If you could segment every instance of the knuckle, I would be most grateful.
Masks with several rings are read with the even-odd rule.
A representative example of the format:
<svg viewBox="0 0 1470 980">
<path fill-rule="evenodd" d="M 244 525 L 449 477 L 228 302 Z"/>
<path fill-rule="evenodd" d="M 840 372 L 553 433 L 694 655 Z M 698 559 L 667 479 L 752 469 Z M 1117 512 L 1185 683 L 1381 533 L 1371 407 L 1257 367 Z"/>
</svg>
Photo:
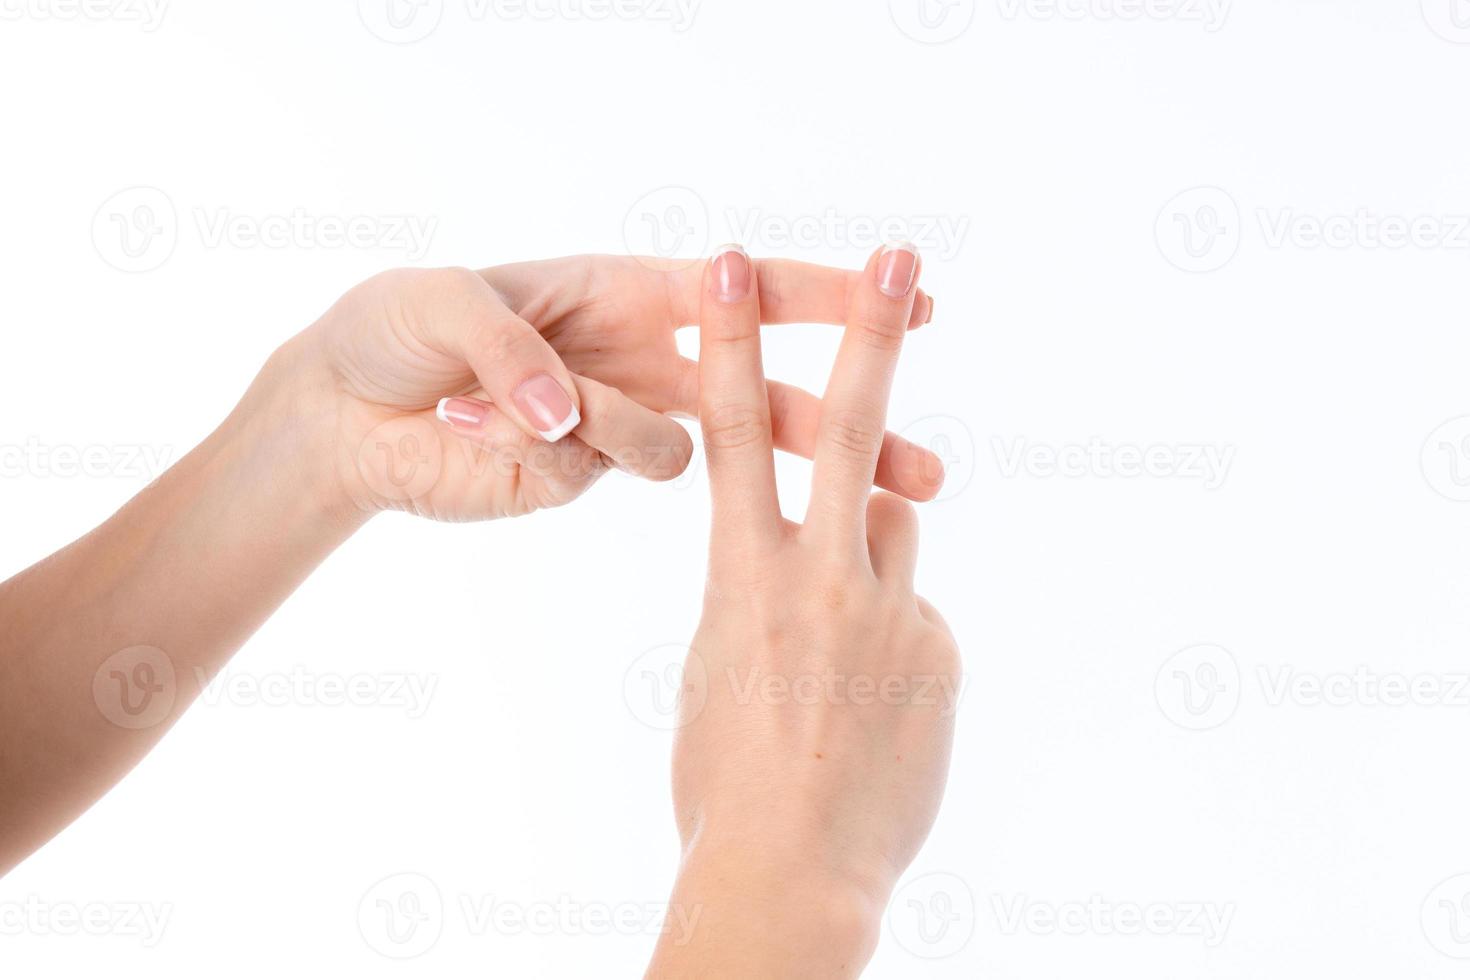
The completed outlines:
<svg viewBox="0 0 1470 980">
<path fill-rule="evenodd" d="M 904 339 L 906 330 L 905 326 L 879 319 L 865 319 L 854 322 L 851 328 L 856 339 L 883 353 L 895 353 L 900 349 Z"/>
<path fill-rule="evenodd" d="M 718 451 L 725 451 L 744 448 L 758 444 L 762 439 L 765 427 L 765 416 L 756 409 L 744 406 L 727 406 L 715 410 L 704 420 L 703 429 L 706 445 Z"/>
<path fill-rule="evenodd" d="M 864 412 L 852 410 L 840 410 L 835 412 L 826 420 L 824 438 L 826 444 L 846 456 L 865 459 L 876 456 L 880 449 L 884 435 L 883 425 Z"/>
<path fill-rule="evenodd" d="M 870 524 L 881 523 L 902 528 L 917 525 L 917 508 L 910 502 L 892 493 L 884 492 L 872 495 L 869 502 L 869 516 Z"/>
</svg>

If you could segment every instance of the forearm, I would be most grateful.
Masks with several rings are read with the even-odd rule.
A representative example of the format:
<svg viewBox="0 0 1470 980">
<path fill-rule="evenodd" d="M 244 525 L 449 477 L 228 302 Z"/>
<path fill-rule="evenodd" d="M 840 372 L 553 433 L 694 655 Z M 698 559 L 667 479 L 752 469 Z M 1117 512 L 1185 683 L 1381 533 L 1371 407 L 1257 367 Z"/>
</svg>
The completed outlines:
<svg viewBox="0 0 1470 980">
<path fill-rule="evenodd" d="M 272 358 L 230 417 L 203 443 L 96 530 L 0 586 L 0 874 L 8 870 L 79 815 L 140 760 L 235 651 L 308 574 L 366 518 L 358 510 L 336 504 L 326 405 L 298 367 L 298 353 L 289 345 Z M 119 652 L 140 647 L 152 649 L 117 659 Z"/>
</svg>

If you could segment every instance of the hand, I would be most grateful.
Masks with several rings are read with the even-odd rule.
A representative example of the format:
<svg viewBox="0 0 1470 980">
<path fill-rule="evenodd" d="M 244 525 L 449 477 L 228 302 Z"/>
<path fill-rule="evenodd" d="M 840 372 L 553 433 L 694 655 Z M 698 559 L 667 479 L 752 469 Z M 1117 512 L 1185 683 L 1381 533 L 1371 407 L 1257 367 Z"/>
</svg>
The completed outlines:
<svg viewBox="0 0 1470 980">
<path fill-rule="evenodd" d="M 380 275 L 351 291 L 297 342 L 307 364 L 316 364 L 323 414 L 333 419 L 337 480 L 354 508 L 367 512 L 393 507 L 451 521 L 510 516 L 569 502 L 612 466 L 653 479 L 668 479 L 683 471 L 693 450 L 684 429 L 665 415 L 697 413 L 698 367 L 676 353 L 674 330 L 694 322 L 702 271 L 633 258 L 585 257 L 503 266 L 476 274 L 465 270 L 401 270 Z M 764 264 L 768 322 L 839 321 L 856 274 L 788 261 Z M 942 466 L 932 453 L 889 435 L 877 475 L 878 482 L 920 500 L 933 496 L 942 481 Z M 774 383 L 769 390 L 776 442 L 782 449 L 811 456 L 821 402 L 809 393 Z M 932 300 L 919 294 L 913 325 L 932 311 Z"/>
<path fill-rule="evenodd" d="M 674 806 L 685 854 L 673 901 L 695 933 L 670 932 L 658 948 L 650 976 L 856 976 L 873 951 L 878 918 L 898 877 L 914 857 L 934 821 L 946 778 L 960 668 L 955 642 L 939 614 L 913 591 L 918 526 L 913 506 L 891 494 L 871 495 L 892 375 L 915 300 L 920 261 L 909 249 L 888 249 L 874 256 L 853 292 L 843 340 L 820 418 L 810 510 L 802 526 L 781 517 L 774 482 L 771 424 L 760 359 L 761 290 L 727 290 L 746 258 L 728 251 L 711 263 L 701 314 L 700 410 L 713 494 L 711 558 L 704 615 L 688 657 L 673 765 Z"/>
</svg>

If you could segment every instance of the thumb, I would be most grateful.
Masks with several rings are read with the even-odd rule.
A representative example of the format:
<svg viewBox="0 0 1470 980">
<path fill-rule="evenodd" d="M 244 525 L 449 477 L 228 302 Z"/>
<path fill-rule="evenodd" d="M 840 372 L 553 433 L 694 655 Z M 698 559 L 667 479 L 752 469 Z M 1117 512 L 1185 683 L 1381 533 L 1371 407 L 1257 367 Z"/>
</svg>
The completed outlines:
<svg viewBox="0 0 1470 980">
<path fill-rule="evenodd" d="M 428 325 L 442 349 L 463 358 L 494 405 L 528 434 L 550 443 L 556 443 L 581 423 L 580 399 L 569 370 L 537 330 L 504 304 L 494 289 L 473 273 L 466 273 L 464 295 L 434 311 L 434 322 Z"/>
</svg>

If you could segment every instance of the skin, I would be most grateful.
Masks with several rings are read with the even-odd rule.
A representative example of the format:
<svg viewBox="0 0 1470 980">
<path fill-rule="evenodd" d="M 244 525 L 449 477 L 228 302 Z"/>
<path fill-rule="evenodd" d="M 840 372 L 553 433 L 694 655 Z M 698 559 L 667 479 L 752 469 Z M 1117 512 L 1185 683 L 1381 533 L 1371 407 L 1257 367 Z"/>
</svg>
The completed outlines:
<svg viewBox="0 0 1470 980">
<path fill-rule="evenodd" d="M 321 561 L 376 513 L 395 508 L 443 520 L 472 520 L 517 515 L 574 500 L 614 464 L 656 480 L 682 472 L 692 448 L 686 432 L 664 413 L 697 413 L 699 374 L 674 348 L 673 330 L 697 320 L 702 272 L 640 260 L 593 257 L 514 265 L 476 273 L 459 269 L 388 272 L 352 290 L 321 319 L 275 352 L 231 415 L 201 445 L 94 531 L 0 586 L 0 875 L 63 829 L 138 763 L 254 631 Z M 792 263 L 765 263 L 767 322 L 840 322 L 858 274 Z M 543 371 L 558 381 L 579 406 L 583 424 L 553 446 L 541 440 L 508 395 L 525 379 Z M 889 436 L 877 478 L 920 499 L 937 492 L 942 474 L 932 455 Z M 773 386 L 770 401 L 779 444 L 811 455 L 821 403 L 810 395 Z M 479 432 L 453 432 L 433 416 L 440 397 L 466 394 L 494 404 Z M 926 296 L 910 316 L 916 326 L 933 307 Z"/>
<path fill-rule="evenodd" d="M 704 612 L 686 664 L 681 722 L 673 757 L 673 797 L 684 852 L 671 904 L 695 930 L 666 930 L 647 973 L 650 978 L 853 977 L 859 974 L 875 949 L 880 918 L 900 874 L 912 861 L 935 819 L 947 774 L 960 669 L 955 641 L 940 615 L 914 592 L 918 524 L 913 506 L 890 493 L 872 494 L 893 370 L 917 294 L 890 297 L 877 288 L 880 257 L 875 256 L 850 298 L 845 335 L 825 398 L 816 449 L 811 508 L 802 526 L 783 519 L 777 502 L 772 453 L 774 443 L 760 356 L 761 289 L 728 303 L 710 286 L 701 319 L 701 417 L 713 495 L 711 554 Z"/>
</svg>

